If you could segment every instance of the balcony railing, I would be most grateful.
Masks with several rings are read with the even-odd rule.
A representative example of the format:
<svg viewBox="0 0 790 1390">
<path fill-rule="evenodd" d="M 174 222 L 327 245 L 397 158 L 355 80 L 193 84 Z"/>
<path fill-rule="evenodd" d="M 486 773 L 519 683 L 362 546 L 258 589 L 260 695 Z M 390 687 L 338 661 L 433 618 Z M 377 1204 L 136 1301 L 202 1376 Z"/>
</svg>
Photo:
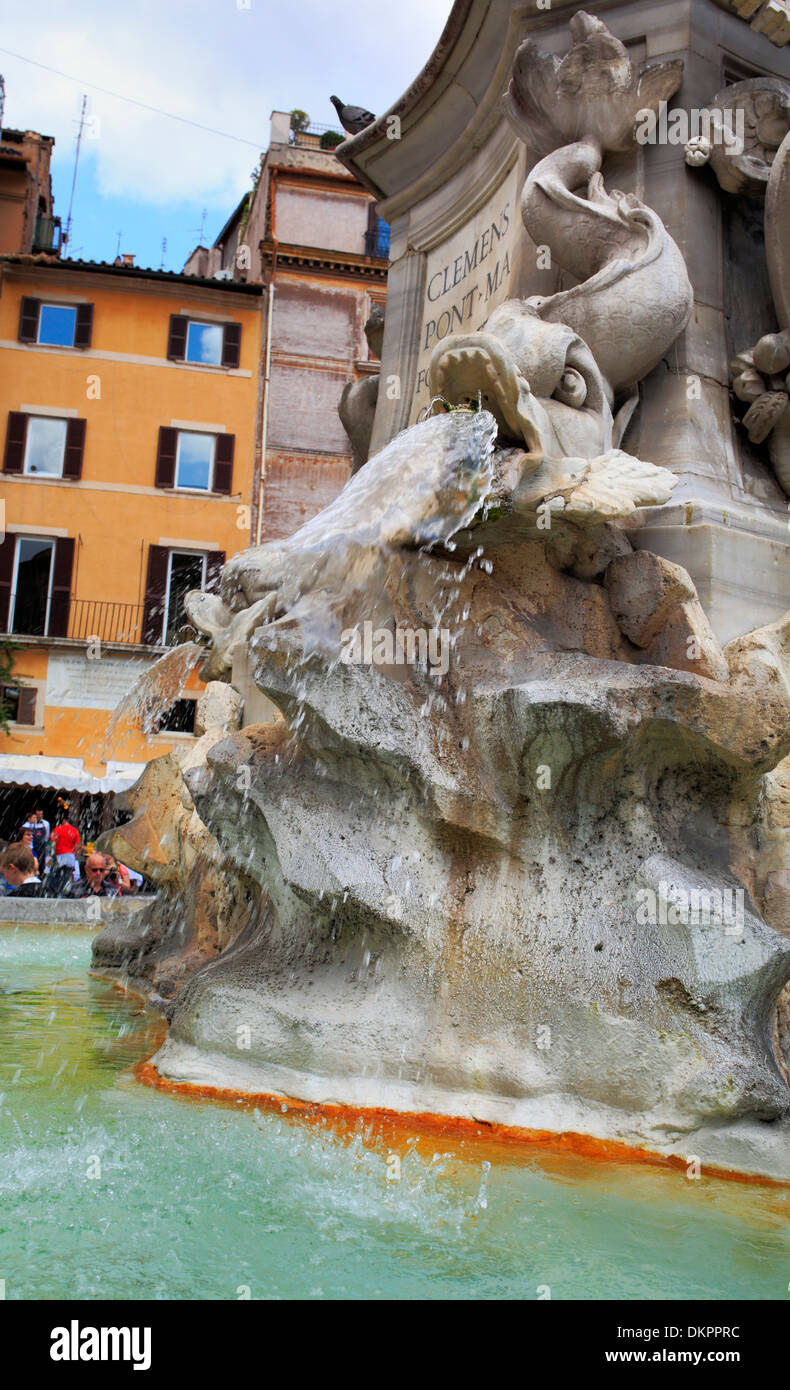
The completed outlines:
<svg viewBox="0 0 790 1390">
<path fill-rule="evenodd" d="M 39 213 L 36 218 L 34 233 L 33 251 L 50 251 L 58 255 L 60 254 L 62 237 L 61 226 L 61 219 L 57 217 L 49 217 Z"/>
<path fill-rule="evenodd" d="M 142 644 L 142 634 L 143 606 L 139 604 L 116 603 L 102 600 L 73 599 L 70 604 L 67 636 L 74 640 L 88 641 L 93 637 L 105 642 L 123 644 Z"/>
<path fill-rule="evenodd" d="M 390 225 L 380 221 L 377 226 L 365 233 L 365 256 L 384 258 L 389 257 L 390 245 Z"/>
</svg>

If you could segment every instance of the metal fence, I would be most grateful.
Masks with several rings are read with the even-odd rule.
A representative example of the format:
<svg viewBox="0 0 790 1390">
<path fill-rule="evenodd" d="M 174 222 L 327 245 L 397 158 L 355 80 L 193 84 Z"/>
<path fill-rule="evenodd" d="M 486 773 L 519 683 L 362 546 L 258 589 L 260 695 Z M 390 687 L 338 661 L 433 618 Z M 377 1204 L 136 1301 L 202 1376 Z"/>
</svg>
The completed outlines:
<svg viewBox="0 0 790 1390">
<path fill-rule="evenodd" d="M 143 640 L 141 635 L 143 612 L 143 606 L 139 604 L 129 604 L 83 599 L 71 599 L 67 635 L 70 639 L 87 641 L 95 637 L 105 642 L 123 644 L 140 644 Z"/>
</svg>

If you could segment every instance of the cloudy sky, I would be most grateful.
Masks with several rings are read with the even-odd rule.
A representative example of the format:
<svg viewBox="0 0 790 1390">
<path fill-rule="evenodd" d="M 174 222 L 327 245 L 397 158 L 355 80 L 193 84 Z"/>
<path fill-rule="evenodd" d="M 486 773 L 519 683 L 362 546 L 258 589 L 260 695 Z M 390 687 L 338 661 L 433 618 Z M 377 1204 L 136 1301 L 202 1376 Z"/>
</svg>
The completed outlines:
<svg viewBox="0 0 790 1390">
<path fill-rule="evenodd" d="M 53 177 L 57 213 L 66 221 L 74 166 L 74 149 L 83 91 L 87 94 L 89 122 L 82 146 L 74 203 L 70 254 L 91 259 L 113 259 L 117 247 L 135 253 L 137 264 L 159 266 L 163 256 L 167 269 L 180 269 L 204 226 L 204 242 L 212 241 L 247 187 L 260 150 L 267 146 L 270 111 L 304 108 L 315 122 L 337 125 L 329 94 L 381 113 L 407 88 L 431 53 L 452 7 L 451 0 L 121 0 L 35 0 L 35 25 L 28 4 L 3 0 L 0 34 L 0 68 L 6 86 L 5 124 L 56 136 Z M 229 140 L 105 94 L 114 93 L 235 137 Z"/>
</svg>

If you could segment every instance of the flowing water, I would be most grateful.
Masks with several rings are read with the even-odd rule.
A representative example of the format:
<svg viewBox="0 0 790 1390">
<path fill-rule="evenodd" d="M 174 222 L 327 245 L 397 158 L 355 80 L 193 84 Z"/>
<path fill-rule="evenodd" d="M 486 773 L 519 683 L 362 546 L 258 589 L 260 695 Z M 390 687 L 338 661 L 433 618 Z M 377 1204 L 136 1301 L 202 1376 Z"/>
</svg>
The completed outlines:
<svg viewBox="0 0 790 1390">
<path fill-rule="evenodd" d="M 205 655 L 199 644 L 187 641 L 167 651 L 139 676 L 132 688 L 117 705 L 108 726 L 103 748 L 98 756 L 104 758 L 111 757 L 118 741 L 130 727 L 148 735 L 157 732 L 159 718 L 179 696 L 190 675 Z"/>
<path fill-rule="evenodd" d="M 89 975 L 91 934 L 82 927 L 1 926 L 0 933 L 0 1271 L 7 1298 L 322 1299 L 540 1298 L 565 1299 L 784 1299 L 790 1282 L 790 1192 L 629 1165 L 608 1165 L 533 1149 L 495 1153 L 466 1142 L 405 1135 L 397 1145 L 360 1128 L 345 1134 L 320 1123 L 168 1094 L 142 1085 L 133 1077 L 133 1063 L 155 1051 L 162 1025 L 134 996 Z"/>
</svg>

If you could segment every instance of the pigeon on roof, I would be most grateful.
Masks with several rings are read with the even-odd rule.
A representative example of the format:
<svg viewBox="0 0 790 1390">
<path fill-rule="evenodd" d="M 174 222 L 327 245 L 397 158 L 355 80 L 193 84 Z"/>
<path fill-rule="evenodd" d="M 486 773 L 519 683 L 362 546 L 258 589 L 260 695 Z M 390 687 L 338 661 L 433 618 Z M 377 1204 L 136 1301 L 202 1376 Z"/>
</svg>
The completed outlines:
<svg viewBox="0 0 790 1390">
<path fill-rule="evenodd" d="M 344 104 L 339 97 L 333 95 L 330 99 L 335 107 L 344 130 L 351 135 L 355 135 L 374 122 L 376 118 L 373 113 L 363 108 Z"/>
</svg>

